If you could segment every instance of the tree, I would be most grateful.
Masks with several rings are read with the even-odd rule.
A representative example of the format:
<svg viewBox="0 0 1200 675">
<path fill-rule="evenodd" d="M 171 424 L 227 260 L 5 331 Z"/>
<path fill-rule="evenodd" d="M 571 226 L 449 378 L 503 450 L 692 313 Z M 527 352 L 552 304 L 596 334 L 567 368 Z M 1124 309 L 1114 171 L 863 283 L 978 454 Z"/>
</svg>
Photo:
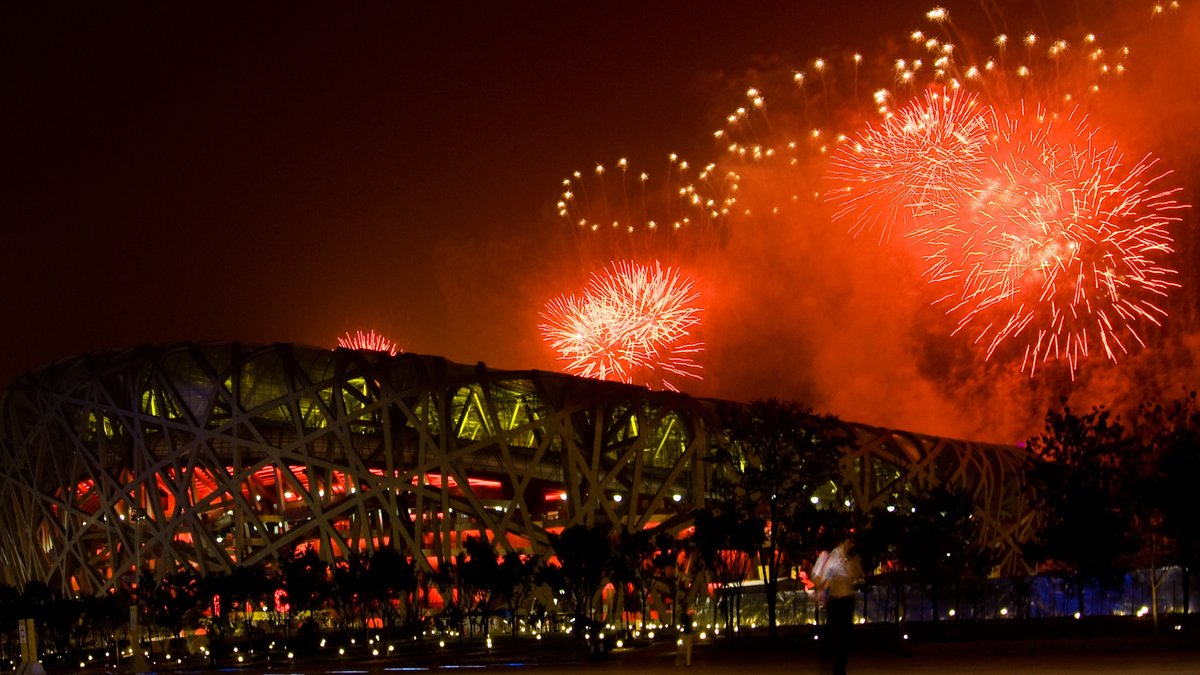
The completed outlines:
<svg viewBox="0 0 1200 675">
<path fill-rule="evenodd" d="M 150 619 L 154 624 L 166 629 L 170 634 L 172 639 L 179 638 L 189 615 L 196 607 L 199 601 L 200 579 L 191 567 L 181 566 L 153 585 L 148 587 L 146 601 Z"/>
<path fill-rule="evenodd" d="M 55 605 L 60 596 L 51 587 L 40 581 L 29 581 L 23 587 L 18 603 L 19 616 L 34 619 L 49 652 L 56 644 L 52 619 Z"/>
<path fill-rule="evenodd" d="M 250 635 L 253 629 L 252 620 L 254 607 L 260 606 L 264 599 L 273 593 L 275 585 L 269 578 L 263 564 L 253 565 L 236 565 L 230 571 L 207 575 L 198 582 L 196 592 L 198 603 L 209 613 L 208 626 L 211 647 L 210 656 L 214 664 L 221 658 L 225 640 L 238 628 L 235 620 L 239 615 L 242 621 L 241 629 L 245 635 Z"/>
<path fill-rule="evenodd" d="M 332 570 L 333 583 L 332 597 L 342 629 L 347 630 L 354 626 L 364 627 L 368 602 L 366 587 L 367 579 L 367 561 L 358 549 L 351 549 L 345 559 L 335 564 Z"/>
<path fill-rule="evenodd" d="M 243 624 L 243 634 L 249 636 L 253 630 L 253 616 L 255 608 L 263 605 L 267 598 L 272 598 L 275 586 L 270 579 L 263 564 L 247 565 L 240 564 L 232 568 L 227 580 L 226 591 L 237 609 L 242 612 Z"/>
<path fill-rule="evenodd" d="M 904 566 L 912 571 L 913 578 L 926 592 L 931 602 L 934 621 L 940 617 L 940 601 L 944 589 L 957 590 L 962 581 L 981 581 L 986 578 L 996 563 L 996 555 L 981 542 L 981 522 L 974 518 L 975 505 L 971 496 L 965 489 L 936 486 L 927 492 L 913 496 L 911 510 L 903 516 L 903 523 L 896 547 L 898 557 Z"/>
<path fill-rule="evenodd" d="M 209 655 L 211 664 L 215 666 L 223 655 L 226 639 L 231 635 L 233 628 L 232 612 L 234 607 L 231 595 L 228 590 L 230 574 L 226 572 L 217 572 L 201 577 L 197 597 L 207 613 L 206 627 L 209 640 Z"/>
<path fill-rule="evenodd" d="M 532 591 L 534 586 L 533 580 L 541 561 L 536 557 L 527 558 L 515 551 L 509 551 L 504 555 L 498 571 L 497 589 L 505 600 L 511 619 L 511 630 L 514 638 L 517 634 L 518 628 L 519 608 Z"/>
<path fill-rule="evenodd" d="M 897 623 L 901 621 L 909 575 L 903 566 L 899 550 L 900 543 L 904 538 L 907 525 L 904 510 L 894 505 L 880 507 L 867 514 L 867 525 L 858 535 L 857 544 L 865 570 L 881 570 L 875 574 L 868 576 L 866 583 L 871 584 L 881 580 L 888 590 L 893 618 Z"/>
<path fill-rule="evenodd" d="M 1154 575 L 1162 554 L 1180 566 L 1184 591 L 1183 596 L 1184 614 L 1190 611 L 1191 570 L 1200 558 L 1200 503 L 1191 492 L 1194 488 L 1195 477 L 1200 474 L 1200 403 L 1194 390 L 1180 398 L 1165 403 L 1154 401 L 1145 403 L 1140 407 L 1137 422 L 1138 436 L 1145 448 L 1138 502 L 1143 507 L 1138 514 L 1146 540 L 1142 547 L 1149 549 L 1154 616 L 1157 623 L 1157 584 Z"/>
<path fill-rule="evenodd" d="M 485 637 L 489 634 L 490 619 L 494 608 L 493 604 L 502 595 L 497 589 L 497 583 L 500 579 L 500 566 L 498 556 L 493 543 L 482 537 L 466 537 L 463 542 L 464 550 L 457 558 L 461 586 L 464 594 L 464 608 L 469 613 L 478 612 L 482 626 L 482 632 Z"/>
<path fill-rule="evenodd" d="M 411 561 L 391 545 L 375 549 L 367 560 L 363 589 L 368 603 L 372 605 L 384 626 L 385 634 L 390 634 L 393 627 L 403 614 L 407 614 L 410 599 L 417 586 L 417 581 L 415 567 Z"/>
<path fill-rule="evenodd" d="M 330 596 L 330 565 L 320 557 L 314 547 L 308 546 L 302 549 L 293 548 L 281 557 L 278 567 L 279 582 L 286 594 L 285 622 L 285 636 L 290 638 L 293 620 L 297 617 L 311 616 L 313 612 L 323 607 Z"/>
<path fill-rule="evenodd" d="M 653 538 L 653 549 L 650 561 L 656 584 L 666 590 L 670 599 L 671 623 L 678 627 L 681 623 L 680 609 L 685 596 L 690 590 L 691 577 L 685 565 L 687 561 L 687 550 L 691 542 L 680 539 L 670 532 L 657 532 Z"/>
<path fill-rule="evenodd" d="M 762 518 L 765 527 L 758 553 L 758 563 L 766 594 L 769 630 L 773 639 L 777 633 L 776 610 L 779 574 L 784 552 L 803 547 L 807 523 L 817 522 L 821 498 L 836 498 L 839 487 L 841 446 L 848 442 L 848 429 L 831 416 L 816 416 L 796 403 L 772 399 L 755 401 L 744 407 L 723 411 L 730 445 L 717 456 L 729 471 L 728 477 L 735 484 L 732 493 L 744 513 Z"/>
<path fill-rule="evenodd" d="M 543 578 L 551 587 L 565 597 L 571 606 L 576 634 L 580 635 L 589 634 L 594 616 L 594 599 L 605 579 L 610 574 L 613 548 L 609 538 L 609 527 L 600 525 L 593 526 L 575 525 L 564 529 L 560 535 L 551 535 L 550 540 L 559 564 L 546 566 Z"/>
<path fill-rule="evenodd" d="M 654 534 L 653 530 L 639 529 L 632 532 L 623 529 L 617 537 L 612 574 L 613 580 L 619 589 L 623 606 L 626 611 L 621 612 L 623 620 L 628 611 L 627 588 L 637 600 L 637 608 L 641 617 L 641 628 L 645 628 L 646 618 L 648 614 L 648 598 L 654 579 L 654 570 L 650 562 L 654 552 L 653 540 Z"/>
<path fill-rule="evenodd" d="M 119 641 L 118 636 L 121 628 L 128 625 L 130 601 L 127 589 L 121 589 L 93 599 L 90 609 L 93 627 L 102 644 L 108 647 L 111 653 L 119 652 L 118 645 Z"/>
<path fill-rule="evenodd" d="M 48 651 L 68 652 L 79 646 L 79 627 L 81 626 L 84 603 L 80 600 L 64 596 L 56 592 L 46 614 L 43 629 Z"/>
<path fill-rule="evenodd" d="M 1117 588 L 1124 579 L 1117 561 L 1134 551 L 1129 484 L 1125 482 L 1130 443 L 1123 426 L 1103 408 L 1094 408 L 1088 413 L 1077 415 L 1064 405 L 1061 411 L 1048 411 L 1043 435 L 1028 441 L 1033 457 L 1027 472 L 1043 519 L 1040 527 L 1025 550 L 1030 557 L 1064 573 L 1076 596 L 1078 612 L 1084 613 L 1084 593 L 1088 587 Z"/>
<path fill-rule="evenodd" d="M 751 556 L 755 554 L 761 541 L 761 527 L 747 526 L 733 503 L 726 503 L 714 509 L 701 509 L 694 513 L 695 531 L 692 539 L 699 557 L 715 587 L 715 601 L 717 610 L 724 619 L 727 634 L 734 634 L 735 619 L 740 627 L 740 590 L 753 565 Z M 729 592 L 732 588 L 732 598 Z"/>
</svg>

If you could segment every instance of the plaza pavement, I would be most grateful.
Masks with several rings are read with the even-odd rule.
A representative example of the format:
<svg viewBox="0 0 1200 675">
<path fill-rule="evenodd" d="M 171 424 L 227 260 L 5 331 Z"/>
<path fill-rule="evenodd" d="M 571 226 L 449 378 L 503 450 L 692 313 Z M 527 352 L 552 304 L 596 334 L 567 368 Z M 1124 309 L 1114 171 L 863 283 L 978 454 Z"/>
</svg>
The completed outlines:
<svg viewBox="0 0 1200 675">
<path fill-rule="evenodd" d="M 697 643 L 691 666 L 676 665 L 674 647 L 666 642 L 593 658 L 575 652 L 571 655 L 533 652 L 508 658 L 496 654 L 474 658 L 469 655 L 419 651 L 404 657 L 363 661 L 347 658 L 271 665 L 261 664 L 215 669 L 184 669 L 163 672 L 185 675 L 221 673 L 255 675 L 390 675 L 397 673 L 423 673 L 439 675 L 462 673 L 525 675 L 600 675 L 606 673 L 657 675 L 685 675 L 689 672 L 746 675 L 819 675 L 830 671 L 820 660 L 815 643 L 798 635 L 783 635 L 775 642 L 759 639 Z M 858 643 L 851 657 L 848 671 L 854 675 L 911 675 L 930 674 L 1003 675 L 1115 675 L 1119 674 L 1200 675 L 1200 643 L 1190 637 L 1183 639 L 1151 637 L 1121 639 L 1111 636 L 1095 638 L 1055 639 L 915 644 Z M 78 671 L 47 667 L 48 675 L 64 675 Z M 89 675 L 107 672 L 102 667 L 81 671 Z"/>
<path fill-rule="evenodd" d="M 1096 651 L 1066 654 L 922 654 L 904 655 L 858 654 L 851 657 L 848 672 L 857 675 L 895 675 L 942 674 L 997 675 L 1015 673 L 1021 675 L 1110 675 L 1136 673 L 1163 675 L 1200 675 L 1200 651 L 1192 649 L 1172 649 L 1161 651 Z M 791 658 L 784 652 L 727 656 L 700 649 L 694 653 L 692 667 L 675 666 L 672 654 L 656 658 L 649 655 L 605 663 L 594 663 L 567 670 L 536 669 L 537 675 L 557 675 L 612 672 L 632 674 L 683 673 L 691 671 L 709 673 L 735 673 L 739 675 L 816 675 L 830 671 L 811 653 L 800 652 Z"/>
<path fill-rule="evenodd" d="M 784 653 L 732 658 L 711 654 L 702 649 L 696 651 L 691 667 L 675 665 L 672 654 L 617 656 L 604 660 L 546 664 L 474 664 L 430 666 L 406 666 L 402 664 L 331 664 L 284 669 L 257 670 L 252 668 L 193 672 L 200 673 L 269 673 L 276 675 L 388 675 L 396 673 L 429 673 L 439 675 L 462 673 L 525 675 L 597 675 L 608 673 L 658 675 L 684 675 L 688 673 L 730 673 L 738 675 L 818 675 L 829 670 L 807 653 L 789 659 Z M 920 675 L 927 674 L 1008 675 L 1116 675 L 1121 674 L 1200 675 L 1200 650 L 1171 650 L 1147 652 L 1096 652 L 1072 654 L 886 656 L 874 655 L 852 657 L 848 672 L 854 675 Z"/>
<path fill-rule="evenodd" d="M 223 668 L 219 670 L 174 671 L 176 675 L 210 673 L 232 673 L 284 675 L 390 675 L 398 673 L 426 673 L 440 675 L 459 673 L 526 675 L 598 675 L 609 673 L 628 675 L 685 675 L 689 673 L 730 673 L 738 675 L 818 675 L 829 671 L 812 653 L 800 652 L 791 657 L 784 651 L 757 654 L 722 654 L 699 648 L 694 652 L 692 666 L 675 665 L 674 653 L 663 651 L 614 656 L 606 659 L 547 664 L 514 662 L 486 664 L 407 665 L 394 662 L 310 664 L 287 668 Z M 1192 648 L 1148 651 L 1091 652 L 1067 654 L 1012 654 L 854 655 L 850 662 L 848 671 L 854 675 L 956 675 L 1116 675 L 1121 674 L 1200 675 L 1200 652 Z"/>
</svg>

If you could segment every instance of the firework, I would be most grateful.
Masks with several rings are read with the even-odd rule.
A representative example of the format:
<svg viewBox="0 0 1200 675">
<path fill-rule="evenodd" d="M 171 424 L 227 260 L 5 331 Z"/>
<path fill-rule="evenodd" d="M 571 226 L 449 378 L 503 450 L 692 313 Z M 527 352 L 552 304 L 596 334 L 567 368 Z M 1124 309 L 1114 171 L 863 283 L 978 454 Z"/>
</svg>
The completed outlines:
<svg viewBox="0 0 1200 675">
<path fill-rule="evenodd" d="M 833 156 L 827 174 L 827 199 L 835 206 L 834 221 L 849 220 L 851 234 L 875 233 L 881 243 L 889 240 L 893 231 L 899 229 L 905 237 L 926 241 L 935 236 L 935 230 L 925 224 L 941 222 L 940 210 L 958 202 L 977 185 L 992 122 L 989 108 L 978 104 L 975 96 L 956 92 L 946 94 L 930 91 L 878 125 L 870 126 L 850 142 L 842 145 Z"/>
<path fill-rule="evenodd" d="M 1102 111 L 1103 93 L 1127 74 L 1128 48 L 1103 46 L 1096 34 L 1080 31 L 1061 39 L 1028 32 L 997 35 L 983 42 L 963 33 L 942 7 L 926 13 L 927 24 L 885 54 L 835 53 L 775 72 L 760 72 L 715 133 L 717 160 L 696 173 L 674 156 L 655 179 L 631 172 L 625 160 L 565 179 L 559 212 L 584 239 L 607 242 L 605 258 L 645 259 L 679 252 L 674 234 L 685 231 L 720 232 L 721 253 L 805 256 L 814 252 L 787 249 L 824 240 L 801 231 L 827 217 L 837 226 L 915 260 L 932 289 L 927 298 L 951 317 L 955 335 L 971 336 L 985 359 L 1009 359 L 1031 374 L 1060 359 L 1073 374 L 1092 352 L 1112 360 L 1144 343 L 1145 330 L 1163 320 L 1163 299 L 1177 286 L 1170 263 L 1177 196 L 1152 158 L 1129 163 L 1086 113 Z M 635 315 L 599 280 L 581 297 L 562 297 L 546 306 L 542 333 L 574 372 L 629 381 L 636 369 L 667 370 L 655 349 L 630 336 Z M 741 244 L 723 245 L 749 230 L 757 230 Z M 778 243 L 778 250 L 754 251 L 761 242 Z M 1174 2 L 1154 14 L 1173 12 Z"/>
<path fill-rule="evenodd" d="M 657 377 L 665 388 L 676 389 L 667 377 L 671 375 L 699 379 L 701 367 L 693 358 L 703 350 L 703 344 L 691 340 L 691 334 L 699 324 L 698 295 L 691 281 L 671 267 L 664 267 L 657 261 L 651 266 L 617 261 L 593 276 L 580 295 L 565 295 L 554 298 L 545 305 L 539 328 L 545 341 L 566 365 L 564 370 L 575 375 L 626 382 Z"/>
<path fill-rule="evenodd" d="M 846 135 L 835 130 L 840 126 L 833 116 L 845 116 L 836 103 L 845 80 L 840 70 L 850 69 L 854 74 L 852 81 L 857 83 L 858 64 L 862 61 L 861 55 L 855 54 L 847 58 L 816 59 L 810 64 L 810 73 L 798 71 L 775 76 L 759 75 L 767 81 L 765 88 L 775 92 L 769 106 L 764 90 L 756 86 L 746 89 L 741 105 L 726 116 L 724 125 L 713 133 L 725 162 L 751 189 L 728 215 L 732 219 L 753 219 L 763 215 L 781 215 L 791 205 L 810 204 L 819 199 L 819 170 L 830 152 L 847 140 Z M 763 193 L 761 184 L 772 185 L 773 192 Z M 836 70 L 835 63 L 846 67 Z"/>
<path fill-rule="evenodd" d="M 377 333 L 373 329 L 365 333 L 361 330 L 356 331 L 353 335 L 349 332 L 337 338 L 337 345 L 341 348 L 386 352 L 394 357 L 401 350 L 398 345 L 382 335 Z"/>
<path fill-rule="evenodd" d="M 913 31 L 911 38 L 925 56 L 896 59 L 893 85 L 874 94 L 883 118 L 834 151 L 826 176 L 826 198 L 854 235 L 869 231 L 885 244 L 897 230 L 906 249 L 924 260 L 927 280 L 948 292 L 936 299 L 957 322 L 955 333 L 971 335 L 989 360 L 1000 350 L 1015 354 L 1031 376 L 1047 361 L 1064 360 L 1073 376 L 1081 359 L 1095 351 L 1114 361 L 1133 346 L 1144 346 L 1140 328 L 1147 323 L 1158 325 L 1164 315 L 1160 302 L 1176 284 L 1166 262 L 1172 243 L 1168 225 L 1178 220 L 1175 190 L 1160 187 L 1167 172 L 1155 171 L 1153 159 L 1126 164 L 1116 145 L 1097 142 L 1098 129 L 1079 110 L 1084 96 L 1098 94 L 1107 80 L 1125 74 L 1126 48 L 1107 53 L 1090 33 L 1073 45 L 1064 40 L 1043 41 L 1031 32 L 1011 45 L 1006 35 L 992 41 L 996 51 L 979 65 L 964 65 L 973 58 L 947 38 L 956 33 L 945 10 L 935 9 L 928 15 L 946 38 Z M 898 106 L 922 80 L 925 94 Z M 1027 93 L 1044 103 L 1026 107 Z"/>
<path fill-rule="evenodd" d="M 710 163 L 698 169 L 672 153 L 660 172 L 633 172 L 624 157 L 610 167 L 599 163 L 590 172 L 577 171 L 562 181 L 563 190 L 557 204 L 558 215 L 571 224 L 579 239 L 605 259 L 614 254 L 624 256 L 650 255 L 666 246 L 679 246 L 681 236 L 696 239 L 693 246 L 702 246 L 705 234 L 713 235 L 717 242 L 725 235 L 724 226 L 737 200 L 739 176 Z"/>
<path fill-rule="evenodd" d="M 943 208 L 937 191 L 956 187 L 954 145 L 968 153 L 981 142 L 990 109 L 1006 109 L 1024 97 L 1032 97 L 1070 108 L 1104 90 L 1109 82 L 1125 74 L 1126 48 L 1104 49 L 1094 34 L 1085 33 L 1072 40 L 1042 38 L 1032 33 L 977 43 L 958 31 L 946 10 L 937 7 L 926 14 L 930 28 L 911 31 L 895 53 L 873 55 L 844 52 L 808 60 L 799 67 L 774 74 L 757 73 L 756 78 L 767 82 L 746 89 L 745 97 L 714 134 L 728 167 L 745 178 L 750 190 L 732 216 L 779 214 L 789 205 L 808 209 L 823 196 L 853 233 L 873 232 L 879 241 L 887 241 L 896 227 L 921 226 L 911 217 L 914 211 Z M 892 210 L 870 206 L 878 201 L 871 188 L 880 188 Z M 756 179 L 777 187 L 767 195 L 754 185 Z M 889 170 L 897 172 L 898 183 L 881 174 Z M 910 233 L 919 239 L 932 233 L 919 229 Z M 920 152 L 932 153 L 928 162 L 921 162 Z"/>
<path fill-rule="evenodd" d="M 957 319 L 957 331 L 972 334 L 990 359 L 1005 342 L 1019 343 L 1023 369 L 1035 374 L 1039 365 L 1053 359 L 1065 360 L 1073 374 L 1082 358 L 1097 350 L 1113 362 L 1135 344 L 1145 346 L 1138 327 L 1146 322 L 1157 325 L 1165 315 L 1159 303 L 1176 284 L 1174 273 L 1164 262 L 1173 249 L 1169 225 L 1179 220 L 1176 190 L 1162 186 L 1169 172 L 1158 170 L 1152 158 L 1127 163 L 1115 144 L 1100 142 L 1097 128 L 1082 116 L 1058 117 L 1036 106 L 1003 118 L 974 198 L 962 207 L 963 231 L 952 258 L 958 258 L 959 276 L 947 275 L 944 280 L 962 287 L 948 298 L 948 313 Z"/>
<path fill-rule="evenodd" d="M 962 88 L 979 93 L 985 102 L 1005 109 L 1023 99 L 1037 98 L 1052 106 L 1077 106 L 1106 89 L 1110 83 L 1126 74 L 1127 47 L 1106 48 L 1094 32 L 1080 31 L 1073 35 L 1050 37 L 1033 32 L 996 34 L 990 41 L 980 41 L 960 31 L 947 10 L 936 8 L 925 14 L 930 26 L 909 32 L 908 50 L 891 57 L 892 81 L 873 93 L 881 114 L 888 114 L 894 103 L 909 100 L 935 84 L 953 90 Z"/>
<path fill-rule="evenodd" d="M 830 119 L 811 110 L 825 111 L 827 106 L 812 102 L 807 93 L 805 74 L 797 72 L 790 77 L 794 85 L 781 88 L 782 93 L 771 106 L 773 113 L 769 115 L 766 95 L 755 86 L 746 90 L 744 103 L 726 116 L 724 126 L 713 133 L 713 137 L 721 144 L 721 149 L 730 161 L 742 164 L 797 167 L 812 157 L 822 156 L 831 150 L 831 144 L 844 138 L 826 131 L 834 126 Z M 827 73 L 829 68 L 823 59 L 818 59 L 821 74 Z M 827 86 L 819 98 L 820 102 L 826 101 L 829 95 Z"/>
</svg>

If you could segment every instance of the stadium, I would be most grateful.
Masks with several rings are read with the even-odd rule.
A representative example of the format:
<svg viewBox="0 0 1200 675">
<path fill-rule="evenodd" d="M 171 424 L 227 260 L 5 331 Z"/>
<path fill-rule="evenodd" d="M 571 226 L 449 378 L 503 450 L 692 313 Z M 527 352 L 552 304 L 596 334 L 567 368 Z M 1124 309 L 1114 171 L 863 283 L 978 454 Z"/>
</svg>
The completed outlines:
<svg viewBox="0 0 1200 675">
<path fill-rule="evenodd" d="M 394 546 L 427 572 L 459 553 L 464 537 L 488 534 L 503 549 L 542 555 L 549 549 L 548 535 L 573 525 L 608 522 L 629 531 L 654 526 L 681 533 L 709 495 L 712 467 L 705 459 L 721 439 L 720 403 L 677 393 L 534 370 L 504 370 L 454 363 L 441 357 L 283 344 L 187 343 L 84 355 L 24 374 L 0 395 L 0 582 L 20 586 L 34 579 L 71 594 L 102 594 L 128 583 L 140 565 L 161 576 L 183 565 L 204 573 L 227 571 L 240 564 L 271 563 L 298 547 L 313 546 L 326 561 L 342 559 L 349 551 Z M 892 503 L 906 490 L 941 485 L 966 487 L 974 497 L 986 541 L 1001 553 L 1001 573 L 1020 566 L 1019 545 L 1034 524 L 1018 475 L 1025 451 L 848 423 L 854 441 L 844 448 L 840 467 L 857 509 L 867 510 Z"/>
</svg>

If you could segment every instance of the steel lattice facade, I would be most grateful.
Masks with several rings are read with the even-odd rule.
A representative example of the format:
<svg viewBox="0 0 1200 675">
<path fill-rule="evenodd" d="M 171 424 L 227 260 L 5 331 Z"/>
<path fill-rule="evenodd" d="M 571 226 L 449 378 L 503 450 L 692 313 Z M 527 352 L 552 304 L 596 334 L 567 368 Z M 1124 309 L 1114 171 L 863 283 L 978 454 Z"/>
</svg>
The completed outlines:
<svg viewBox="0 0 1200 675">
<path fill-rule="evenodd" d="M 538 371 L 507 371 L 457 364 L 438 357 L 296 346 L 225 343 L 146 347 L 59 362 L 21 377 L 0 395 L 0 578 L 11 585 L 38 579 L 70 592 L 101 593 L 127 582 L 140 562 L 162 574 L 186 564 L 204 573 L 275 560 L 297 546 L 314 546 L 328 560 L 392 544 L 429 570 L 458 553 L 463 537 L 486 533 L 507 549 L 546 554 L 549 533 L 576 524 L 612 523 L 631 530 L 656 525 L 680 531 L 705 500 L 710 472 L 704 459 L 720 438 L 716 404 L 681 394 Z M 843 473 L 859 506 L 866 509 L 900 499 L 906 485 L 963 484 L 976 496 L 988 540 L 1001 547 L 1010 570 L 1032 519 L 1016 477 L 1024 455 L 1017 448 L 979 445 L 852 424 L 857 442 L 843 457 Z"/>
</svg>

